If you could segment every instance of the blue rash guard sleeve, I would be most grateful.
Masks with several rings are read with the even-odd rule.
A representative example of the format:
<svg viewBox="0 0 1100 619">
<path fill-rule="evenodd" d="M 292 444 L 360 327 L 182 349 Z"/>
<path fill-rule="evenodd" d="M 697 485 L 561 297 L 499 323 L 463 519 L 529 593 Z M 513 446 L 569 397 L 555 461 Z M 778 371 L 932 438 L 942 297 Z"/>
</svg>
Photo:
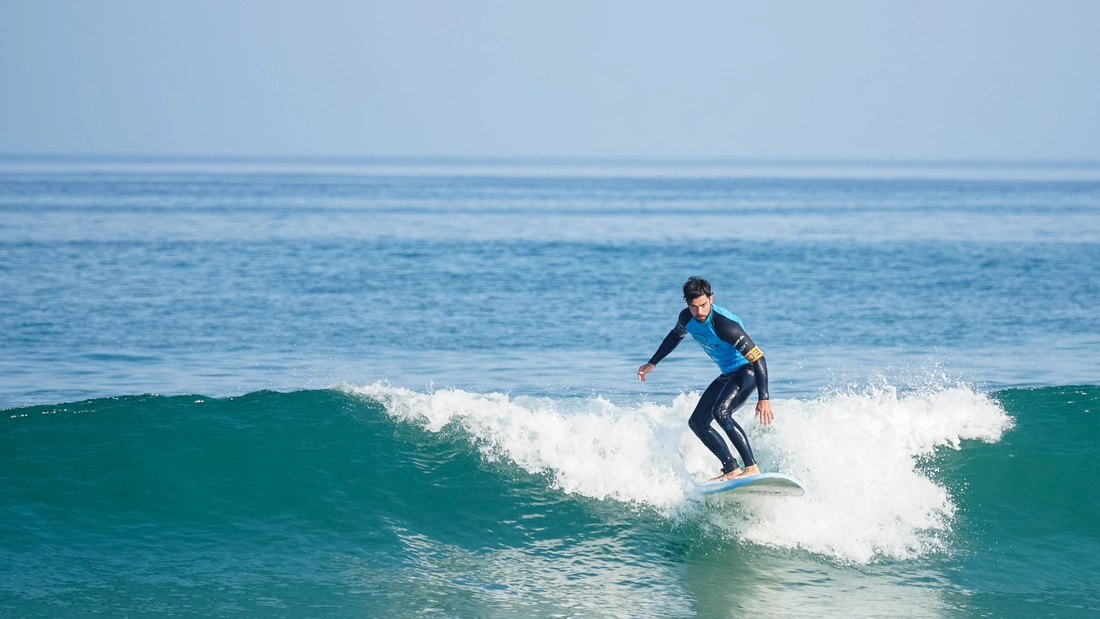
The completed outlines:
<svg viewBox="0 0 1100 619">
<path fill-rule="evenodd" d="M 657 350 L 648 362 L 654 365 L 657 364 L 675 349 L 687 334 L 686 324 L 688 319 L 691 319 L 690 310 L 685 308 L 679 315 L 677 323 L 664 339 Z"/>
<path fill-rule="evenodd" d="M 769 399 L 766 362 L 760 349 L 756 346 L 740 324 L 716 312 L 713 312 L 713 328 L 719 338 L 735 347 L 742 356 L 751 363 L 754 371 L 758 396 L 761 401 Z"/>
</svg>

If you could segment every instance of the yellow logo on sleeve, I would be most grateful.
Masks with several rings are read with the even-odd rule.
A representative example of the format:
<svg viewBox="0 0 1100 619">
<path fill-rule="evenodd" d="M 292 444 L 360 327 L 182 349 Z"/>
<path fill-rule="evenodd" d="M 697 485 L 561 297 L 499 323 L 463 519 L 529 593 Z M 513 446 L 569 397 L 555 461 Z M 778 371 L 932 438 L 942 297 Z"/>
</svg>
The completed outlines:
<svg viewBox="0 0 1100 619">
<path fill-rule="evenodd" d="M 760 351 L 759 347 L 754 347 L 750 350 L 745 355 L 746 360 L 753 363 L 763 357 L 763 353 Z"/>
</svg>

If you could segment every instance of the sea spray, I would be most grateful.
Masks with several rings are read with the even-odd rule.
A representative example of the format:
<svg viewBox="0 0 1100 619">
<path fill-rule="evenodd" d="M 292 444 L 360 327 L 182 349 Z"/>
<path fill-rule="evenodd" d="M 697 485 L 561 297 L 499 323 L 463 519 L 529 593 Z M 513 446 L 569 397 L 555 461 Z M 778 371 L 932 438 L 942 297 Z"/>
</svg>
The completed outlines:
<svg viewBox="0 0 1100 619">
<path fill-rule="evenodd" d="M 546 474 L 560 491 L 601 500 L 630 502 L 658 509 L 669 517 L 699 518 L 741 540 L 767 546 L 805 550 L 843 562 L 866 563 L 881 557 L 906 560 L 943 547 L 940 535 L 949 529 L 956 507 L 948 491 L 931 479 L 919 464 L 941 447 L 959 449 L 963 440 L 997 441 L 1013 422 L 995 401 L 964 387 L 900 395 L 891 386 L 809 400 L 773 400 L 777 421 L 768 428 L 757 425 L 748 406 L 737 414 L 752 440 L 758 461 L 765 470 L 778 470 L 799 476 L 808 488 L 804 498 L 718 496 L 704 501 L 692 494 L 692 483 L 717 472 L 717 462 L 686 427 L 686 420 L 699 397 L 698 393 L 681 394 L 667 406 L 651 402 L 620 406 L 602 398 L 557 400 L 449 390 L 423 393 L 383 385 L 356 386 L 344 384 L 339 389 L 381 402 L 391 417 L 436 433 L 453 426 L 466 433 L 487 460 L 505 459 L 532 474 Z"/>
<path fill-rule="evenodd" d="M 1000 405 L 986 396 L 961 387 L 899 396 L 895 388 L 885 387 L 809 400 L 782 400 L 776 403 L 777 419 L 771 431 L 754 427 L 751 436 L 767 468 L 769 458 L 775 458 L 775 466 L 800 478 L 807 488 L 806 496 L 799 499 L 746 501 L 740 518 L 716 518 L 719 523 L 747 541 L 783 548 L 799 548 L 847 562 L 866 563 L 880 556 L 896 559 L 914 558 L 943 546 L 939 534 L 949 529 L 956 507 L 948 491 L 930 478 L 919 465 L 941 447 L 960 448 L 962 440 L 998 441 L 1013 422 Z"/>
</svg>

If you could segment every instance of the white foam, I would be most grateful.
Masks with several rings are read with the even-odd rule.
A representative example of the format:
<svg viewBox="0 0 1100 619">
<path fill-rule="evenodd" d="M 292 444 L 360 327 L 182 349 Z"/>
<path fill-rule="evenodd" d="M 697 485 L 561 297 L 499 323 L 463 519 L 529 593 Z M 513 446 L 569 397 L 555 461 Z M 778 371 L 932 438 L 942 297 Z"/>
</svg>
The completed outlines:
<svg viewBox="0 0 1100 619">
<path fill-rule="evenodd" d="M 719 496 L 702 501 L 691 493 L 693 481 L 718 473 L 718 463 L 687 428 L 686 420 L 699 397 L 697 393 L 680 395 L 668 406 L 651 403 L 620 407 L 604 399 L 559 400 L 472 393 L 456 390 L 422 393 L 377 384 L 369 386 L 340 385 L 341 390 L 379 400 L 393 418 L 436 432 L 454 423 L 470 436 L 488 460 L 506 459 L 534 474 L 549 474 L 553 486 L 567 493 L 652 506 L 672 516 L 694 513 L 742 540 L 779 548 L 799 548 L 847 562 L 864 563 L 881 556 L 899 559 L 915 557 L 940 547 L 941 533 L 948 530 L 956 508 L 948 492 L 918 468 L 919 461 L 941 446 L 959 448 L 962 440 L 997 441 L 1012 422 L 1000 406 L 986 396 L 961 387 L 901 397 L 892 387 L 809 400 L 772 400 L 776 423 L 762 429 L 752 418 L 752 406 L 747 406 L 736 416 L 747 431 L 762 469 L 783 471 L 801 478 L 808 492 L 799 498 Z"/>
<path fill-rule="evenodd" d="M 684 423 L 665 407 L 650 405 L 625 410 L 601 398 L 565 401 L 523 397 L 511 398 L 499 393 L 481 394 L 450 390 L 426 394 L 376 384 L 368 387 L 343 387 L 347 390 L 383 402 L 390 416 L 420 425 L 430 432 L 439 432 L 450 423 L 458 423 L 477 443 L 483 454 L 489 459 L 506 458 L 531 473 L 549 473 L 555 486 L 568 493 L 591 497 L 669 507 L 681 502 L 690 488 L 690 479 L 685 473 L 677 450 Z"/>
<path fill-rule="evenodd" d="M 780 547 L 799 548 L 862 564 L 880 556 L 904 560 L 941 547 L 941 532 L 947 531 L 956 508 L 949 493 L 918 468 L 919 461 L 943 445 L 959 449 L 963 440 L 974 439 L 995 443 L 1013 423 L 1002 408 L 988 397 L 961 387 L 901 397 L 889 386 L 862 394 L 845 394 L 809 401 L 788 400 L 776 404 L 777 418 L 771 431 L 749 433 L 764 468 L 777 468 L 798 476 L 808 489 L 805 498 L 746 502 L 740 519 L 724 519 L 720 523 L 748 541 Z"/>
</svg>

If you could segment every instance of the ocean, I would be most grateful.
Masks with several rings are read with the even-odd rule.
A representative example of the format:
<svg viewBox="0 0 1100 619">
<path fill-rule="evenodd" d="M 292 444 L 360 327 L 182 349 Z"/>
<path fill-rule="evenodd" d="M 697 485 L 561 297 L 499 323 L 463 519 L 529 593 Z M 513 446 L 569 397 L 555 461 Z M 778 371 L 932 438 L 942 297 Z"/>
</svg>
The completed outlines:
<svg viewBox="0 0 1100 619">
<path fill-rule="evenodd" d="M 0 616 L 533 617 L 1100 617 L 1100 311 L 1100 164 L 372 160 L 6 157 L 0 159 Z M 767 358 L 775 424 L 761 428 L 748 405 L 737 413 L 763 468 L 793 474 L 807 486 L 803 497 L 694 495 L 693 482 L 717 474 L 719 464 L 687 428 L 687 416 L 717 369 L 689 338 L 641 384 L 635 375 L 676 321 L 683 281 L 694 274 L 711 280 L 717 304 L 736 313 Z"/>
</svg>

